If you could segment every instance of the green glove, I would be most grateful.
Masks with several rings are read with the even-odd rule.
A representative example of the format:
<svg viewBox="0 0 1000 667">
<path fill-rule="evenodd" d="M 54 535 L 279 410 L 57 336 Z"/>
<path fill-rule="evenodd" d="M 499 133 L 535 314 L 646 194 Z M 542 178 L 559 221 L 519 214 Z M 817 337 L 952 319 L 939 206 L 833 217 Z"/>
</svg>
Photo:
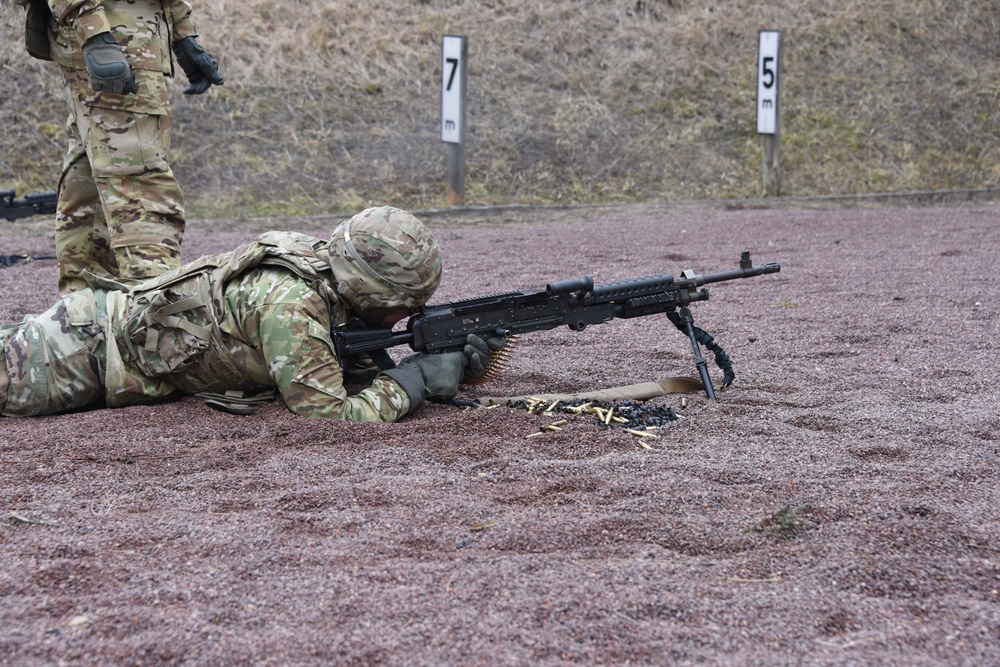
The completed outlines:
<svg viewBox="0 0 1000 667">
<path fill-rule="evenodd" d="M 467 338 L 464 353 L 469 360 L 468 366 L 462 379 L 463 382 L 471 382 L 480 378 L 486 370 L 486 366 L 490 359 L 492 352 L 502 349 L 507 341 L 501 336 L 492 336 L 484 339 L 471 333 Z"/>
<path fill-rule="evenodd" d="M 82 48 L 90 83 L 95 91 L 117 94 L 126 94 L 138 92 L 133 69 L 126 58 L 119 44 L 108 31 L 97 35 L 86 42 Z"/>
<path fill-rule="evenodd" d="M 465 371 L 468 360 L 464 352 L 420 353 L 411 355 L 403 359 L 396 368 L 387 370 L 382 373 L 399 383 L 410 400 L 410 411 L 426 399 L 452 399 L 457 393 L 459 383 Z"/>
<path fill-rule="evenodd" d="M 188 36 L 172 46 L 178 63 L 189 80 L 189 84 L 183 89 L 183 93 L 187 95 L 204 93 L 213 85 L 223 85 L 224 79 L 218 74 L 218 64 L 216 59 L 205 51 L 197 42 L 194 36 Z"/>
</svg>

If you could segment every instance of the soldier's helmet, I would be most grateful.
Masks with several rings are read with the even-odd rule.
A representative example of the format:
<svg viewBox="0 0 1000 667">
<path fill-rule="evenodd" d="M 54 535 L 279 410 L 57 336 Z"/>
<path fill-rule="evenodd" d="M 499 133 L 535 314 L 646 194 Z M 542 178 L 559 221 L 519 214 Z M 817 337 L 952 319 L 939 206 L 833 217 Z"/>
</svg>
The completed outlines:
<svg viewBox="0 0 1000 667">
<path fill-rule="evenodd" d="M 353 311 L 366 320 L 378 323 L 390 315 L 405 314 L 426 303 L 440 283 L 442 271 L 442 255 L 436 238 L 422 222 L 410 213 L 397 208 L 384 206 L 366 209 L 339 225 L 333 232 L 330 243 L 330 265 L 337 282 L 337 291 L 350 305 Z"/>
</svg>

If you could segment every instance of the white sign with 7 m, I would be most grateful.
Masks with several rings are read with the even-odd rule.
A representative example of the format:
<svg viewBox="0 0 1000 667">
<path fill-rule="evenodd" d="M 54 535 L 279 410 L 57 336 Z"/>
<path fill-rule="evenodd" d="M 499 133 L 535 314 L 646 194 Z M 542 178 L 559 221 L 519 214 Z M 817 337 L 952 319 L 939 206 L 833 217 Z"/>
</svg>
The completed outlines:
<svg viewBox="0 0 1000 667">
<path fill-rule="evenodd" d="M 463 60 L 464 52 L 464 36 L 444 35 L 442 42 L 442 131 L 441 138 L 443 142 L 454 143 L 462 143 L 463 134 L 464 106 L 464 94 L 463 85 L 465 80 L 464 73 L 465 64 Z"/>
</svg>

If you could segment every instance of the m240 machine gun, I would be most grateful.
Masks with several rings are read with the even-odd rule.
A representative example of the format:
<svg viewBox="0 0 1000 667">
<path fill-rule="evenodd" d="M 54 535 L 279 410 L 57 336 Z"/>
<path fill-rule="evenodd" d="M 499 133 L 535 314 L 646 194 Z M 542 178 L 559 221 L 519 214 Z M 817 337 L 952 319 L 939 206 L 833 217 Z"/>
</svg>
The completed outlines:
<svg viewBox="0 0 1000 667">
<path fill-rule="evenodd" d="M 752 265 L 749 251 L 744 251 L 737 269 L 701 275 L 687 269 L 678 276 L 663 274 L 599 285 L 589 276 L 549 283 L 544 290 L 512 292 L 423 306 L 408 319 L 405 332 L 384 328 L 367 328 L 359 319 L 335 327 L 332 333 L 338 356 L 342 361 L 353 355 L 369 354 L 378 365 L 391 366 L 392 362 L 385 350 L 396 345 L 409 345 L 414 351 L 431 353 L 462 350 L 469 333 L 485 338 L 499 335 L 506 338 L 565 325 L 576 331 L 613 320 L 665 314 L 674 326 L 689 337 L 694 353 L 696 366 L 708 397 L 715 400 L 715 392 L 700 346 L 704 346 L 714 354 L 715 362 L 724 372 L 723 387 L 729 386 L 735 377 L 731 359 L 709 334 L 694 324 L 689 304 L 710 298 L 704 285 L 780 272 L 779 263 Z M 488 365 L 485 377 L 496 375 Z"/>
</svg>

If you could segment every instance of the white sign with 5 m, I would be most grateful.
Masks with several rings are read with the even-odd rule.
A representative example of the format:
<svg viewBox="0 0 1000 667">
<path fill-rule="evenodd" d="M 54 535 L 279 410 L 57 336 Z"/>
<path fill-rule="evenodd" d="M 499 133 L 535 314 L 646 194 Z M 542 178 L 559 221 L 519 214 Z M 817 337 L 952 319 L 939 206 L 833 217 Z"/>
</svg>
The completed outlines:
<svg viewBox="0 0 1000 667">
<path fill-rule="evenodd" d="M 762 30 L 759 34 L 757 102 L 757 134 L 776 135 L 778 124 L 780 46 L 781 32 L 774 30 Z"/>
</svg>

